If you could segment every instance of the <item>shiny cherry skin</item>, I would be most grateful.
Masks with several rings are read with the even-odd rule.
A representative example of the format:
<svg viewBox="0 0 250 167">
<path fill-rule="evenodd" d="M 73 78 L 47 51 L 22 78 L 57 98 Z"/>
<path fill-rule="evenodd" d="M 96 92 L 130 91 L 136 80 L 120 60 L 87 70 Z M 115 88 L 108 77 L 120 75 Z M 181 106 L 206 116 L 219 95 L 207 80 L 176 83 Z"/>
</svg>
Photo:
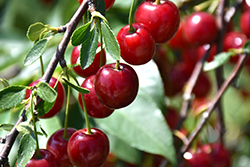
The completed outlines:
<svg viewBox="0 0 250 167">
<path fill-rule="evenodd" d="M 100 67 L 101 57 L 101 52 L 98 52 L 95 56 L 95 57 L 92 63 L 88 68 L 84 69 L 82 69 L 80 65 L 73 67 L 73 71 L 78 75 L 84 78 L 88 77 L 88 76 L 96 74 L 96 73 Z M 81 46 L 79 45 L 73 48 L 71 55 L 71 65 L 76 64 L 79 57 L 80 53 Z M 103 48 L 102 65 L 106 64 L 106 55 L 104 50 Z M 100 44 L 97 45 L 100 46 Z"/>
<path fill-rule="evenodd" d="M 224 51 L 227 51 L 232 48 L 236 49 L 241 48 L 242 48 L 248 39 L 247 38 L 243 33 L 235 31 L 231 31 L 233 32 L 226 33 L 224 37 L 223 44 L 224 45 L 223 48 Z M 230 62 L 232 63 L 236 63 L 238 59 L 238 55 L 234 56 L 231 56 L 230 58 Z"/>
<path fill-rule="evenodd" d="M 242 14 L 241 13 L 240 20 L 240 28 L 243 33 L 249 38 L 250 38 L 250 10 L 247 11 Z"/>
<path fill-rule="evenodd" d="M 197 48 L 198 58 L 201 59 L 202 59 L 205 54 L 210 47 L 211 46 L 210 45 L 208 44 L 204 44 L 206 45 L 203 45 Z M 216 51 L 217 47 L 215 43 L 213 46 L 212 44 L 211 48 L 212 47 L 210 51 L 209 55 L 206 61 L 209 62 L 213 61 L 215 54 L 216 56 Z"/>
<path fill-rule="evenodd" d="M 67 152 L 67 147 L 69 139 L 69 138 L 67 139 L 63 138 L 64 132 L 64 128 L 57 131 L 53 134 L 52 134 L 47 143 L 47 149 L 53 152 L 58 158 L 60 163 L 60 167 L 73 167 L 73 166 L 70 161 Z M 76 132 L 76 130 L 72 128 L 67 128 L 67 132 L 69 136 L 69 137 L 73 135 L 74 132 Z"/>
<path fill-rule="evenodd" d="M 190 45 L 186 40 L 184 37 L 183 32 L 183 21 L 181 21 L 180 25 L 177 32 L 173 38 L 168 42 L 169 46 L 173 49 L 177 49 L 175 50 L 179 49 L 182 50 L 186 49 L 190 47 Z"/>
<path fill-rule="evenodd" d="M 100 130 L 95 128 L 91 128 L 91 130 L 92 134 L 87 134 L 87 128 L 79 130 L 72 135 L 68 143 L 68 146 L 67 151 L 70 159 L 73 165 L 77 167 L 99 167 L 103 165 L 107 158 L 109 153 L 109 140 L 105 133 Z"/>
<path fill-rule="evenodd" d="M 84 100 L 88 115 L 94 118 L 103 118 L 107 117 L 112 114 L 114 110 L 106 107 L 101 103 L 97 97 L 95 92 L 94 85 L 95 75 L 92 75 L 85 79 L 81 86 L 82 87 L 87 89 L 91 91 L 87 94 L 83 94 L 83 96 Z M 78 97 L 78 99 L 80 106 L 84 112 L 81 94 L 79 92 Z"/>
<path fill-rule="evenodd" d="M 57 87 L 57 97 L 55 102 L 53 106 L 49 111 L 49 112 L 45 114 L 42 116 L 39 117 L 41 118 L 50 118 L 54 116 L 60 112 L 63 107 L 64 102 L 65 98 L 65 91 L 63 86 L 59 80 Z M 49 83 L 49 87 L 50 85 L 53 89 L 55 85 L 57 81 L 57 79 L 53 77 L 52 77 Z M 34 86 L 40 82 L 41 80 L 41 78 L 40 78 L 37 80 L 32 82 L 29 86 Z M 31 90 L 27 89 L 25 97 L 25 99 L 28 99 L 30 96 Z"/>
<path fill-rule="evenodd" d="M 184 155 L 184 164 L 186 164 L 186 167 L 214 167 L 211 165 L 213 165 L 211 157 L 207 154 L 203 152 L 195 153 L 186 152 Z"/>
<path fill-rule="evenodd" d="M 106 11 L 110 9 L 113 5 L 115 1 L 116 0 L 104 0 L 105 2 L 106 7 Z M 81 4 L 83 1 L 84 0 L 79 0 L 77 1 Z"/>
<path fill-rule="evenodd" d="M 117 109 L 128 106 L 131 102 L 132 103 L 137 95 L 139 84 L 138 76 L 137 75 L 133 68 L 126 64 L 120 62 L 119 69 L 116 69 L 116 63 L 111 64 L 104 65 L 101 69 L 99 69 L 96 75 L 95 82 L 95 88 L 96 94 L 98 98 L 103 104 L 109 108 L 113 109 Z"/>
<path fill-rule="evenodd" d="M 135 28 L 135 32 L 131 32 L 129 31 L 130 27 L 131 26 L 127 25 L 120 30 L 117 35 L 117 40 L 120 46 L 121 53 L 121 57 L 128 63 L 134 65 L 141 65 L 146 63 L 150 61 L 153 57 L 154 56 L 156 47 L 154 39 L 152 38 L 150 30 L 147 27 L 140 23 L 134 23 L 133 25 L 132 23 L 134 30 Z"/>
<path fill-rule="evenodd" d="M 149 1 L 145 1 L 140 4 L 135 13 L 135 22 L 138 23 L 142 23 L 147 26 L 148 26 L 151 31 L 152 31 L 152 35 L 156 43 L 164 43 L 170 40 L 176 33 L 178 29 L 180 22 L 180 14 L 178 9 L 174 3 L 173 2 L 164 0 L 159 3 L 161 4 L 156 4 L 153 2 Z"/>
<path fill-rule="evenodd" d="M 193 45 L 201 45 L 213 42 L 216 38 L 218 33 L 218 28 L 216 22 L 215 17 L 210 14 L 206 12 L 197 12 L 187 17 L 184 23 L 183 32 L 184 36 L 189 43 Z"/>
<path fill-rule="evenodd" d="M 201 150 L 206 153 L 209 154 L 211 158 L 213 163 L 213 167 L 232 167 L 231 156 L 229 152 L 224 146 L 219 143 L 213 143 L 211 144 L 206 144 L 202 146 Z"/>
<path fill-rule="evenodd" d="M 40 158 L 36 158 L 35 153 L 33 156 L 29 161 L 26 166 L 27 167 L 36 167 L 40 166 L 43 167 L 60 167 L 60 165 L 58 157 L 52 152 L 46 149 L 40 149 L 40 152 L 42 157 Z"/>
</svg>

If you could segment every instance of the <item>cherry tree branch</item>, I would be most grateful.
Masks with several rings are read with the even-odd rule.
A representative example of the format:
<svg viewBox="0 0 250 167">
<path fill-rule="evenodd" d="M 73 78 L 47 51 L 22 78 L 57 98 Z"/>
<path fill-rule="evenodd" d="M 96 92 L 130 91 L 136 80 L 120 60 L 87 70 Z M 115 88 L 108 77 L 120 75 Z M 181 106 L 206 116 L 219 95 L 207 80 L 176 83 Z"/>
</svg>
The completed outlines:
<svg viewBox="0 0 250 167">
<path fill-rule="evenodd" d="M 66 67 L 66 62 L 64 58 L 65 51 L 70 40 L 72 34 L 76 28 L 81 19 L 86 12 L 88 8 L 88 0 L 83 0 L 82 4 L 80 6 L 71 19 L 66 25 L 58 29 L 58 33 L 64 32 L 66 32 L 65 33 L 61 41 L 58 46 L 58 47 L 51 60 L 42 78 L 42 80 L 48 83 L 50 80 L 53 74 L 58 63 L 60 63 L 60 64 L 62 68 Z M 9 166 L 9 162 L 8 157 L 12 147 L 19 133 L 16 129 L 16 126 L 20 123 L 24 121 L 26 112 L 29 105 L 28 105 L 24 111 L 22 113 L 15 125 L 7 136 L 7 138 L 3 149 L 1 150 L 0 155 L 0 165 L 1 167 L 5 167 Z"/>
<path fill-rule="evenodd" d="M 202 129 L 209 118 L 213 110 L 216 108 L 219 101 L 226 90 L 234 80 L 236 78 L 237 78 L 243 67 L 246 60 L 248 56 L 246 54 L 242 54 L 244 55 L 241 55 L 238 61 L 230 75 L 223 83 L 217 93 L 215 97 L 211 102 L 211 104 L 207 110 L 208 111 L 204 112 L 203 117 L 200 123 L 197 127 L 195 131 L 189 135 L 188 139 L 188 143 L 181 148 L 180 152 L 178 157 L 181 158 L 184 153 L 189 149 L 192 143 L 198 135 Z"/>
</svg>

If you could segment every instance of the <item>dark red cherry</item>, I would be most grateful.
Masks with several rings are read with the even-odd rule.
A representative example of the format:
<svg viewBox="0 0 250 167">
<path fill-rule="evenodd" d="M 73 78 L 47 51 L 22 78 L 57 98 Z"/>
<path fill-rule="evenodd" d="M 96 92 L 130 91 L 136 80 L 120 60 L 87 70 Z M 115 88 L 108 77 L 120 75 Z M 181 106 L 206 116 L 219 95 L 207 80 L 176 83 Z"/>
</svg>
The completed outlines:
<svg viewBox="0 0 250 167">
<path fill-rule="evenodd" d="M 240 28 L 243 33 L 249 38 L 250 38 L 250 10 L 247 11 L 242 14 L 241 13 L 240 20 Z"/>
<path fill-rule="evenodd" d="M 194 153 L 186 152 L 184 155 L 184 165 L 185 163 L 187 167 L 213 167 L 212 164 L 213 166 L 212 160 L 209 154 L 203 153 L 205 152 Z"/>
<path fill-rule="evenodd" d="M 83 129 L 79 130 L 72 135 L 68 143 L 68 147 L 67 151 L 70 159 L 73 165 L 77 167 L 99 167 L 103 165 L 107 158 L 109 153 L 109 142 L 108 138 L 105 133 L 100 130 L 95 128 L 91 128 L 91 130 L 92 134 L 87 134 L 87 129 Z"/>
<path fill-rule="evenodd" d="M 199 76 L 195 86 L 194 87 L 193 92 L 195 95 L 195 96 L 199 98 L 207 96 L 211 90 L 212 86 L 209 78 L 206 74 L 207 73 L 201 73 L 200 76 Z"/>
<path fill-rule="evenodd" d="M 55 102 L 53 106 L 49 111 L 49 112 L 45 114 L 42 116 L 39 117 L 41 118 L 50 118 L 54 116 L 60 112 L 63 107 L 65 96 L 65 91 L 63 86 L 59 80 L 57 87 L 57 97 Z M 49 83 L 49 87 L 50 85 L 53 89 L 55 85 L 57 81 L 57 79 L 53 77 L 52 77 Z M 40 82 L 41 80 L 41 78 L 40 78 L 37 80 L 32 82 L 29 86 L 34 86 Z M 27 89 L 26 93 L 25 98 L 26 99 L 30 97 L 31 90 Z"/>
<path fill-rule="evenodd" d="M 199 59 L 202 59 L 203 57 L 210 47 L 210 45 L 208 44 L 204 44 L 206 45 L 203 45 L 197 48 L 197 52 Z M 207 62 L 211 62 L 214 58 L 214 57 L 216 54 L 216 52 L 217 46 L 214 44 L 211 49 L 208 57 L 206 60 Z"/>
<path fill-rule="evenodd" d="M 91 91 L 87 94 L 83 94 L 84 100 L 88 115 L 95 118 L 103 118 L 107 117 L 112 114 L 114 110 L 106 107 L 100 102 L 96 95 L 94 85 L 95 75 L 92 75 L 85 79 L 81 86 L 82 87 L 87 89 Z M 79 92 L 78 96 L 78 100 L 81 107 L 83 111 L 84 111 L 81 94 Z"/>
<path fill-rule="evenodd" d="M 235 31 L 231 31 L 233 32 L 226 33 L 224 37 L 223 43 L 224 47 L 224 51 L 229 51 L 229 49 L 235 49 L 242 48 L 246 42 L 247 41 L 247 37 L 243 33 Z M 230 62 L 235 63 L 236 63 L 238 59 L 238 55 L 230 57 Z"/>
<path fill-rule="evenodd" d="M 64 133 L 64 129 L 61 129 L 52 134 L 47 143 L 47 149 L 51 151 L 56 154 L 58 158 L 60 163 L 60 167 L 73 167 L 73 166 L 70 161 L 68 156 L 67 149 L 68 142 L 69 138 L 67 139 L 63 138 Z M 71 128 L 67 128 L 67 132 L 70 138 L 70 135 L 71 137 L 73 133 L 77 131 L 76 130 Z"/>
<path fill-rule="evenodd" d="M 143 24 L 137 23 L 133 23 L 135 24 L 132 24 L 135 31 L 136 32 L 129 32 L 130 27 L 131 26 L 127 25 L 120 30 L 117 35 L 117 40 L 120 46 L 121 53 L 121 57 L 128 63 L 134 65 L 141 65 L 146 63 L 150 61 L 153 57 L 154 56 L 156 47 L 154 39 L 152 38 L 150 30 L 145 26 Z"/>
<path fill-rule="evenodd" d="M 138 77 L 136 73 L 133 68 L 128 65 L 121 63 L 120 62 L 119 69 L 116 69 L 116 62 L 111 64 L 104 65 L 101 69 L 99 69 L 96 75 L 95 84 L 95 88 L 96 94 L 98 98 L 103 104 L 109 108 L 114 109 L 116 109 L 124 107 L 132 103 L 136 96 L 138 91 L 139 83 Z"/>
<path fill-rule="evenodd" d="M 165 118 L 171 130 L 173 130 L 175 127 L 176 129 L 176 127 L 178 123 L 180 118 L 179 114 L 176 109 L 169 107 L 167 107 L 166 111 Z"/>
<path fill-rule="evenodd" d="M 156 4 L 153 2 L 149 1 L 145 1 L 140 4 L 135 13 L 135 22 L 138 23 L 142 23 L 147 26 L 148 26 L 151 31 L 152 31 L 152 35 L 156 43 L 164 43 L 168 41 L 174 36 L 178 29 L 180 22 L 180 14 L 178 9 L 174 3 L 170 1 L 166 0 L 160 2 L 160 4 Z"/>
<path fill-rule="evenodd" d="M 185 38 L 190 44 L 195 45 L 201 45 L 213 42 L 216 38 L 218 33 L 218 29 L 215 18 L 214 16 L 206 12 L 196 12 L 186 18 L 186 19 L 183 26 L 183 33 Z"/>
<path fill-rule="evenodd" d="M 80 65 L 73 67 L 74 72 L 78 75 L 85 78 L 91 75 L 97 74 L 96 73 L 100 67 L 101 59 L 101 51 L 96 54 L 94 59 L 92 63 L 88 68 L 84 69 L 82 69 Z M 78 62 L 77 62 L 79 58 L 81 46 L 80 45 L 73 48 L 71 55 L 71 65 L 77 64 L 81 64 Z M 103 50 L 102 62 L 101 66 L 104 66 L 102 65 L 106 64 L 106 55 L 104 49 Z M 100 44 L 97 45 L 100 46 Z"/>
<path fill-rule="evenodd" d="M 35 152 L 32 158 L 31 158 L 26 166 L 27 167 L 60 167 L 60 165 L 58 157 L 52 152 L 46 149 L 40 149 L 41 156 L 40 158 L 36 158 L 36 154 Z"/>
</svg>

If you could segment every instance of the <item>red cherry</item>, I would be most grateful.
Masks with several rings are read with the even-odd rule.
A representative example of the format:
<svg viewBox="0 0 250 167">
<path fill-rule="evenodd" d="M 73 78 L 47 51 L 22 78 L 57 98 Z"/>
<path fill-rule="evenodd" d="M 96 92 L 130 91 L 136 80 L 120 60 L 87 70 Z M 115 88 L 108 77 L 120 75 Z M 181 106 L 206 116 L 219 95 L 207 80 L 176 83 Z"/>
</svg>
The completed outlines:
<svg viewBox="0 0 250 167">
<path fill-rule="evenodd" d="M 124 107 L 132 103 L 136 96 L 138 91 L 139 82 L 138 77 L 136 73 L 133 68 L 128 65 L 121 63 L 120 62 L 119 69 L 115 69 L 116 63 L 111 63 L 113 64 L 109 64 L 105 65 L 97 72 L 95 82 L 95 88 L 96 94 L 98 98 L 103 104 L 109 108 L 116 109 Z"/>
<path fill-rule="evenodd" d="M 170 1 L 166 0 L 162 1 L 161 2 L 161 3 L 157 5 L 153 2 L 149 1 L 145 1 L 140 4 L 135 13 L 135 22 L 138 23 L 142 23 L 149 27 L 149 28 L 152 32 L 152 35 L 156 43 L 164 43 L 168 41 L 174 36 L 178 29 L 180 22 L 180 14 L 178 9 L 174 3 Z"/>
<path fill-rule="evenodd" d="M 57 87 L 57 97 L 55 102 L 53 106 L 49 111 L 50 112 L 48 112 L 42 116 L 39 117 L 41 118 L 50 118 L 54 116 L 60 112 L 63 107 L 65 96 L 65 91 L 63 86 L 59 80 Z M 55 85 L 57 81 L 57 79 L 53 77 L 52 77 L 49 83 L 49 87 L 50 85 L 53 89 Z M 32 82 L 29 86 L 34 86 L 40 82 L 41 80 L 41 78 L 40 78 L 37 80 Z M 28 99 L 30 96 L 31 90 L 27 89 L 26 92 L 25 99 Z"/>
<path fill-rule="evenodd" d="M 64 139 L 63 137 L 64 133 L 64 129 L 61 129 L 52 134 L 47 143 L 47 149 L 51 151 L 56 154 L 58 158 L 60 163 L 60 167 L 73 167 L 73 166 L 70 161 L 67 153 L 67 149 L 68 141 L 70 139 Z M 67 128 L 67 131 L 69 135 L 69 137 L 72 136 L 73 133 L 77 131 L 76 130 L 71 128 Z"/>
<path fill-rule="evenodd" d="M 241 13 L 240 20 L 240 28 L 243 33 L 249 38 L 250 38 L 250 10 L 248 11 L 247 11 L 242 14 Z"/>
<path fill-rule="evenodd" d="M 196 85 L 194 86 L 193 93 L 194 93 L 196 97 L 201 98 L 199 97 L 204 97 L 209 94 L 210 90 L 211 92 L 211 87 L 212 87 L 211 83 L 208 77 L 205 73 L 201 73 L 199 77 L 198 78 Z"/>
<path fill-rule="evenodd" d="M 184 23 L 183 32 L 184 36 L 189 43 L 193 45 L 195 44 L 197 45 L 201 45 L 213 42 L 216 38 L 217 37 L 218 29 L 216 22 L 215 17 L 210 14 L 206 12 L 195 12 L 197 13 L 193 13 L 191 16 L 187 17 Z"/>
<path fill-rule="evenodd" d="M 35 152 L 32 158 L 31 158 L 26 166 L 27 167 L 39 167 L 37 166 L 46 167 L 60 167 L 60 165 L 58 157 L 52 152 L 46 149 L 40 149 L 41 156 L 42 156 L 41 158 L 37 158 L 35 157 L 36 153 Z"/>
<path fill-rule="evenodd" d="M 211 144 L 207 144 L 203 146 L 202 146 L 201 150 L 209 154 L 211 158 L 213 163 L 213 167 L 232 167 L 231 156 L 228 150 L 226 150 L 224 146 L 219 143 L 213 143 Z"/>
<path fill-rule="evenodd" d="M 208 44 L 204 44 L 206 45 L 203 45 L 197 48 L 197 52 L 199 59 L 202 59 L 205 54 L 209 48 L 210 46 Z M 215 54 L 216 56 L 216 51 L 217 47 L 214 43 L 214 45 L 212 45 L 212 47 L 210 51 L 210 53 L 206 61 L 209 62 L 213 61 Z"/>
<path fill-rule="evenodd" d="M 175 127 L 176 129 L 176 127 L 178 123 L 180 118 L 179 114 L 176 109 L 168 107 L 166 111 L 166 113 L 165 118 L 171 130 L 173 130 Z"/>
<path fill-rule="evenodd" d="M 95 75 L 92 75 L 85 79 L 81 86 L 81 87 L 86 88 L 91 91 L 87 94 L 83 94 L 84 99 L 86 108 L 87 110 L 88 115 L 95 118 L 103 118 L 107 117 L 112 114 L 114 110 L 112 109 L 110 109 L 104 106 L 98 99 L 95 92 L 94 85 Z M 84 110 L 83 107 L 82 98 L 80 92 L 78 95 L 78 100 L 81 108 Z"/>
<path fill-rule="evenodd" d="M 85 78 L 91 75 L 93 75 L 97 72 L 100 67 L 101 57 L 101 52 L 98 52 L 95 56 L 95 57 L 92 63 L 88 68 L 84 69 L 82 69 L 80 65 L 73 67 L 74 72 L 78 75 Z M 80 45 L 73 48 L 71 55 L 71 65 L 76 64 L 79 57 L 80 53 L 81 46 Z M 104 49 L 103 49 L 102 66 L 105 64 L 106 64 L 106 55 Z M 100 43 L 97 45 L 100 46 Z"/>
<path fill-rule="evenodd" d="M 70 159 L 73 165 L 79 167 L 99 167 L 103 165 L 107 158 L 109 153 L 109 142 L 108 138 L 105 133 L 100 130 L 95 128 L 91 128 L 91 130 L 92 134 L 87 134 L 87 128 L 79 130 L 72 135 L 68 143 L 68 147 L 67 151 Z"/>
<path fill-rule="evenodd" d="M 210 155 L 203 152 L 197 153 L 195 153 L 193 154 L 189 152 L 186 152 L 184 155 L 184 163 L 185 163 L 187 167 L 214 167 L 212 163 L 212 160 L 210 156 L 208 156 Z"/>
<path fill-rule="evenodd" d="M 168 42 L 170 47 L 173 49 L 177 49 L 175 50 L 179 49 L 183 50 L 184 49 L 189 48 L 189 44 L 184 37 L 183 32 L 183 22 L 181 22 L 178 30 L 174 37 Z"/>
<path fill-rule="evenodd" d="M 127 25 L 120 30 L 117 35 L 117 40 L 120 46 L 121 53 L 121 57 L 128 63 L 134 65 L 140 65 L 144 64 L 148 62 L 153 58 L 155 51 L 156 47 L 154 39 L 151 37 L 151 33 L 149 29 L 142 24 L 138 23 L 134 23 L 133 25 L 132 23 L 134 30 L 135 28 L 135 32 L 129 32 L 130 27 L 131 26 Z"/>
<path fill-rule="evenodd" d="M 110 9 L 114 3 L 116 1 L 114 0 L 104 0 L 105 2 L 106 7 L 106 11 Z M 79 0 L 77 1 L 81 4 L 83 1 L 84 0 Z"/>
<path fill-rule="evenodd" d="M 243 11 L 247 11 L 250 10 L 250 1 L 248 0 L 244 0 L 242 4 L 243 10 Z"/>
<path fill-rule="evenodd" d="M 246 42 L 247 41 L 247 37 L 242 33 L 234 31 L 228 33 L 226 33 L 224 37 L 223 43 L 224 45 L 224 49 L 222 50 L 227 51 L 232 48 L 236 49 L 238 48 L 242 48 Z M 233 56 L 231 57 L 230 58 L 230 62 L 235 63 L 237 62 L 238 58 L 238 56 Z"/>
<path fill-rule="evenodd" d="M 198 53 L 197 48 L 188 48 L 190 49 L 183 50 L 181 54 L 182 60 L 183 60 L 185 64 L 189 64 L 190 65 L 195 66 L 198 60 L 200 59 Z"/>
<path fill-rule="evenodd" d="M 103 167 L 116 167 L 117 165 L 117 158 L 114 154 L 110 152 L 105 162 L 102 166 Z"/>
</svg>

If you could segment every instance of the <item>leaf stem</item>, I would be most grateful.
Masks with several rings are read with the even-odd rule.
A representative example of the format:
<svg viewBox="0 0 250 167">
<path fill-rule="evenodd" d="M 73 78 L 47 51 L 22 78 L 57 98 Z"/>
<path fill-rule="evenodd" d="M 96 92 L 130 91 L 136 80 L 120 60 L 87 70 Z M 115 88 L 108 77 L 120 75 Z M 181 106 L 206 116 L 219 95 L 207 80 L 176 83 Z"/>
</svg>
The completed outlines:
<svg viewBox="0 0 250 167">
<path fill-rule="evenodd" d="M 32 123 L 33 121 L 34 132 L 36 143 L 36 153 L 35 157 L 37 158 L 41 158 L 42 157 L 40 151 L 38 138 L 36 126 L 36 122 L 34 114 L 34 108 L 33 104 L 34 106 L 34 102 L 33 100 L 34 96 L 32 92 L 31 94 L 31 98 L 30 103 L 31 103 L 30 105 L 31 109 L 32 121 L 33 119 Z"/>
<path fill-rule="evenodd" d="M 129 17 L 129 21 L 128 19 L 130 28 L 129 30 L 129 34 L 130 32 L 131 34 L 135 32 L 135 30 L 132 24 L 133 24 L 132 19 L 132 15 L 134 6 L 135 0 L 133 0 L 130 8 Z"/>
<path fill-rule="evenodd" d="M 44 68 L 42 56 L 40 56 L 40 62 L 41 74 L 43 77 L 44 73 Z"/>
<path fill-rule="evenodd" d="M 100 38 L 101 52 L 100 63 L 100 67 L 102 67 L 103 61 L 103 35 L 101 25 L 100 20 L 98 17 L 96 20 L 99 28 Z"/>
</svg>

